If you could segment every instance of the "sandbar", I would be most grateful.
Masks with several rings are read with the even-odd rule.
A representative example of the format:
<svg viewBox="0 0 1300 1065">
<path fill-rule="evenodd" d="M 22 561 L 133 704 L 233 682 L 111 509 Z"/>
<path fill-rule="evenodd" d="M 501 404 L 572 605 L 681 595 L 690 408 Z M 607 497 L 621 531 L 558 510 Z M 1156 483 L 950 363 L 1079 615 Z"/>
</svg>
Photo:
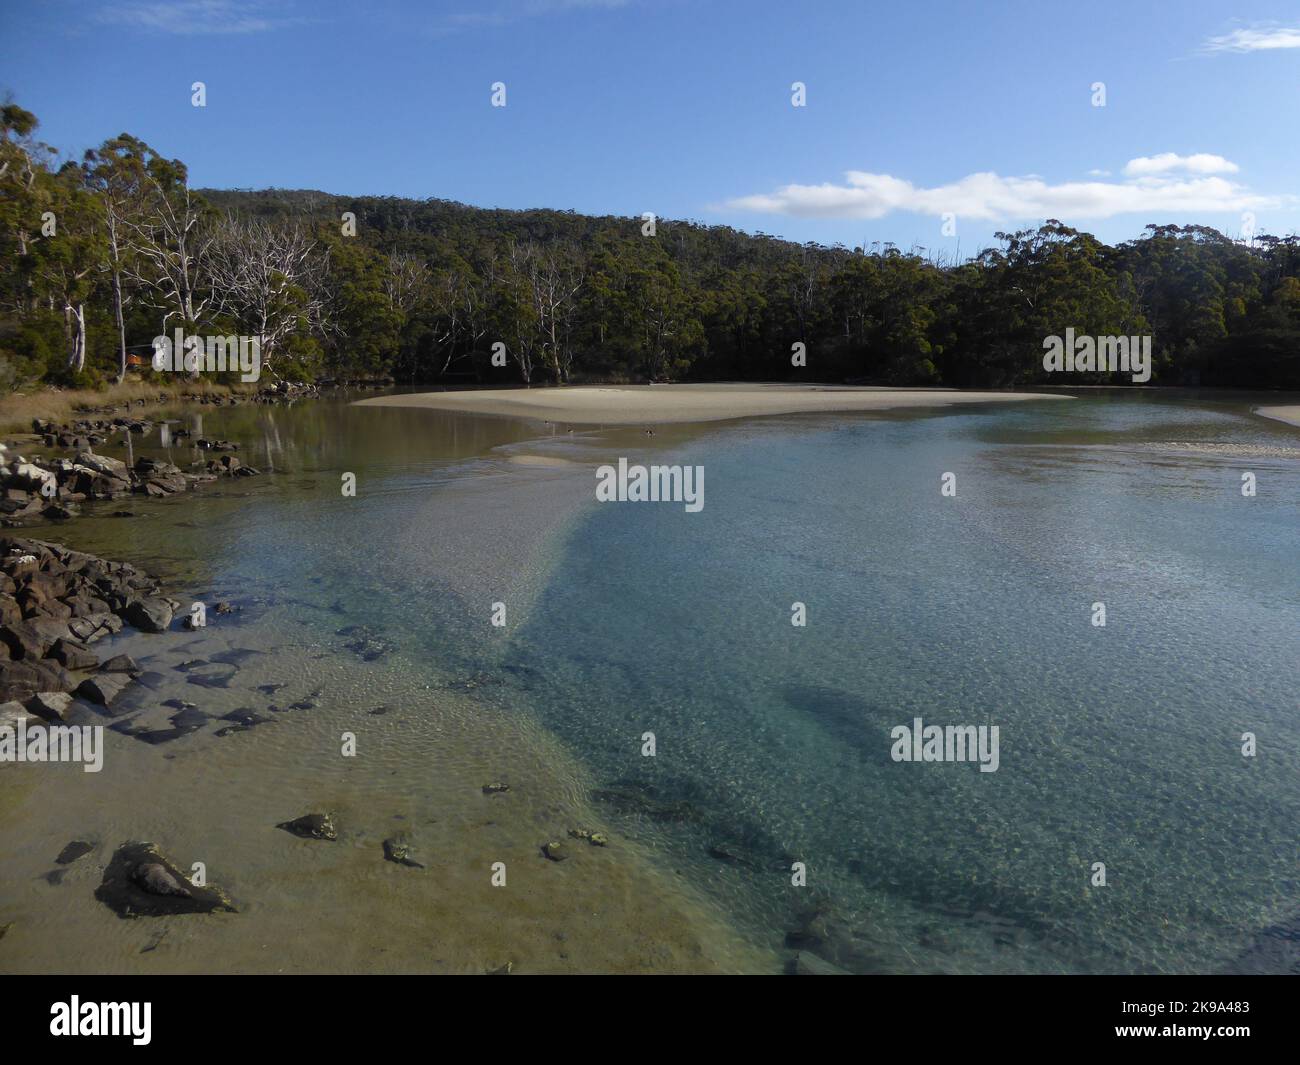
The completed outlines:
<svg viewBox="0 0 1300 1065">
<path fill-rule="evenodd" d="M 848 412 L 1067 399 L 1072 397 L 1037 393 L 782 384 L 747 383 L 541 387 L 409 393 L 380 396 L 357 401 L 357 405 L 423 408 L 453 412 L 526 418 L 570 424 L 625 425 L 715 421 L 756 416 L 817 412 Z"/>
</svg>

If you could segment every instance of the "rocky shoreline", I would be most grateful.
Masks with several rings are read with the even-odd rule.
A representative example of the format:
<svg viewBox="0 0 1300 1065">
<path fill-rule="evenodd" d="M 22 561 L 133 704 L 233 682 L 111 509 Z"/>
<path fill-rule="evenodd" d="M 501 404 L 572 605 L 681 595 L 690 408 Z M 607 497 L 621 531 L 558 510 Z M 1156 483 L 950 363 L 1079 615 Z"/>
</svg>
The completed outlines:
<svg viewBox="0 0 1300 1065">
<path fill-rule="evenodd" d="M 320 691 L 294 702 L 228 709 L 231 699 L 200 709 L 177 695 L 170 670 L 197 687 L 227 688 L 238 664 L 257 652 L 241 648 L 188 650 L 199 634 L 184 639 L 178 630 L 188 626 L 189 599 L 173 598 L 154 576 L 137 567 L 11 529 L 0 531 L 0 727 L 103 724 L 114 733 L 155 745 L 200 731 L 234 744 L 226 738 L 274 720 L 282 710 L 315 709 Z M 123 918 L 245 913 L 244 900 L 255 896 L 228 863 L 213 877 L 231 890 L 189 879 L 184 838 L 153 823 L 114 791 L 114 804 L 136 811 L 112 831 L 77 820 L 52 821 L 54 850 L 74 832 L 81 833 L 59 852 L 55 869 L 37 878 L 43 883 L 85 886 L 95 902 Z M 152 498 L 185 492 L 224 474 L 206 469 L 193 473 L 147 457 L 128 465 L 94 450 L 122 432 L 137 440 L 169 424 L 144 418 L 85 418 L 63 425 L 40 423 L 41 440 L 76 451 L 70 459 L 0 458 L 0 494 L 7 503 L 2 516 L 13 522 L 49 520 L 51 505 L 74 509 L 77 503 L 130 496 Z M 364 838 L 368 858 L 417 886 L 433 869 L 446 876 L 446 840 L 439 848 L 435 819 L 402 828 L 374 821 L 322 794 L 320 803 L 287 803 L 265 822 L 302 841 L 304 859 L 312 849 L 346 852 L 336 840 Z M 547 825 L 535 825 L 525 846 L 533 864 L 560 886 L 594 860 L 623 878 L 627 855 L 605 827 L 547 806 Z M 386 657 L 393 645 L 371 625 L 349 624 L 336 631 L 345 648 L 367 665 Z M 153 661 L 152 637 L 136 637 L 124 648 L 144 663 L 143 669 L 128 655 L 108 655 L 94 644 L 129 627 L 148 633 L 172 632 L 186 650 L 159 639 L 160 659 Z M 471 789 L 497 805 L 542 799 L 512 800 L 510 785 L 486 772 Z M 233 443 L 209 440 L 227 476 L 241 477 Z M 445 685 L 451 693 L 466 693 L 493 681 L 480 673 Z M 274 673 L 254 690 L 271 697 L 286 684 Z M 209 621 L 226 610 L 212 600 L 229 589 L 206 596 Z M 516 963 L 491 961 L 478 971 L 510 972 Z M 241 600 L 244 621 L 255 620 L 254 598 Z M 201 443 L 169 429 L 170 438 L 197 447 Z M 103 555 L 123 557 L 122 551 L 100 546 Z M 170 728 L 155 720 L 169 710 Z M 139 953 L 153 952 L 156 940 Z"/>
<path fill-rule="evenodd" d="M 7 446 L 0 443 L 0 520 L 7 527 L 20 527 L 29 519 L 66 520 L 77 515 L 80 503 L 89 500 L 114 500 L 133 495 L 157 498 L 181 493 L 223 476 L 236 477 L 258 476 L 261 472 L 229 453 L 206 462 L 198 473 L 188 473 L 171 463 L 142 455 L 130 466 L 121 460 L 95 453 L 90 447 L 106 439 L 86 423 L 70 426 L 54 426 L 37 421 L 33 427 L 48 440 L 67 441 L 80 448 L 73 459 L 25 458 L 20 453 L 9 459 Z M 206 451 L 233 452 L 239 445 L 226 441 L 200 439 L 195 444 Z M 138 429 L 127 426 L 125 432 L 147 431 L 152 425 L 137 421 Z"/>
<path fill-rule="evenodd" d="M 15 433 L 11 437 L 12 449 L 0 441 L 0 527 L 20 527 L 33 520 L 66 520 L 77 515 L 79 503 L 89 500 L 113 500 L 136 494 L 156 498 L 174 495 L 222 477 L 256 477 L 261 471 L 234 456 L 240 444 L 220 439 L 197 438 L 174 419 L 147 418 L 140 413 L 145 407 L 170 403 L 223 407 L 247 403 L 284 404 L 320 397 L 328 391 L 350 388 L 364 391 L 391 387 L 391 380 L 338 380 L 305 383 L 276 382 L 246 396 L 209 393 L 158 394 L 156 400 L 139 399 L 114 406 L 77 408 L 78 417 L 63 423 L 33 417 L 30 434 Z M 95 453 L 94 448 L 121 440 L 132 457 L 134 437 L 146 438 L 155 432 L 162 447 L 185 442 L 213 457 L 193 462 L 189 471 L 155 458 L 141 457 L 128 462 Z M 15 448 L 28 446 L 72 450 L 74 458 L 23 457 Z"/>
<path fill-rule="evenodd" d="M 181 603 L 163 595 L 156 580 L 130 564 L 110 561 L 43 540 L 0 536 L 0 725 L 32 717 L 61 723 L 72 701 L 72 693 L 101 706 L 109 706 L 140 670 L 128 656 L 118 655 L 101 661 L 90 645 L 103 637 L 121 631 L 126 623 L 146 632 L 165 632 Z"/>
<path fill-rule="evenodd" d="M 163 594 L 158 581 L 131 564 L 109 560 L 45 540 L 0 535 L 0 725 L 32 718 L 62 722 L 74 695 L 106 709 L 141 671 L 128 656 L 118 655 L 101 662 L 90 644 L 129 625 L 143 632 L 165 632 L 182 604 Z M 45 447 L 75 448 L 74 458 L 24 457 L 0 442 L 0 524 L 13 529 L 34 521 L 66 521 L 79 515 L 79 503 L 117 500 L 133 496 L 154 499 L 180 494 L 223 477 L 242 478 L 260 475 L 260 471 L 236 458 L 237 442 L 200 438 L 192 444 L 204 452 L 224 454 L 195 464 L 199 472 L 187 472 L 172 463 L 142 455 L 131 464 L 92 450 L 120 433 L 133 455 L 132 437 L 158 433 L 165 447 L 191 436 L 174 422 L 132 417 L 128 407 L 82 411 L 113 418 L 81 418 L 65 425 L 34 418 L 31 430 Z M 257 394 L 258 399 L 297 398 L 289 389 L 268 388 Z M 205 404 L 224 400 L 204 394 L 184 398 Z M 211 608 L 220 615 L 232 608 L 219 602 Z M 135 516 L 133 511 L 114 511 L 115 516 Z"/>
</svg>

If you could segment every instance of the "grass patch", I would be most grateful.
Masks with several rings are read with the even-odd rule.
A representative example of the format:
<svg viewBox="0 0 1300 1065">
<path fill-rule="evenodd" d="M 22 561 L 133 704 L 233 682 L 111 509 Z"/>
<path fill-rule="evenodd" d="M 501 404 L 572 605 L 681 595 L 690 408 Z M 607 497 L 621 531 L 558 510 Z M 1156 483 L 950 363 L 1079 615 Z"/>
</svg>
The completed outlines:
<svg viewBox="0 0 1300 1065">
<path fill-rule="evenodd" d="M 164 384 L 139 381 L 128 381 L 98 389 L 61 389 L 48 385 L 0 396 L 0 433 L 32 432 L 32 420 L 37 418 L 65 424 L 81 416 L 80 412 L 89 409 L 144 403 L 134 409 L 145 415 L 152 409 L 179 402 L 183 394 L 209 394 L 225 397 L 250 394 L 255 389 L 248 387 L 233 387 L 201 379 Z"/>
</svg>

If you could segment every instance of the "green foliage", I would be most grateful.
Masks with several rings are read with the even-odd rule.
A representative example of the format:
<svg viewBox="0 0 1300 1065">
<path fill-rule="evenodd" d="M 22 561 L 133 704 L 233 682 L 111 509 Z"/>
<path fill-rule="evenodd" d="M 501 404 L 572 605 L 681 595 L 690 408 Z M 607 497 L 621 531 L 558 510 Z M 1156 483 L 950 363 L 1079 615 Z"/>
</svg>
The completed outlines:
<svg viewBox="0 0 1300 1065">
<path fill-rule="evenodd" d="M 999 245 L 962 264 L 943 263 L 916 251 L 800 245 L 722 227 L 660 221 L 653 237 L 641 233 L 641 220 L 542 210 L 483 210 L 437 199 L 347 198 L 311 191 L 190 191 L 184 166 L 124 133 L 62 167 L 34 137 L 37 119 L 12 103 L 0 111 L 0 389 L 33 376 L 81 382 L 125 373 L 128 351 L 140 352 L 163 327 L 262 336 L 272 377 L 391 376 L 405 383 L 642 381 L 743 379 L 833 381 L 968 387 L 1024 387 L 1044 384 L 1129 383 L 1104 373 L 1053 379 L 1042 368 L 1043 339 L 1072 327 L 1078 335 L 1153 335 L 1155 383 L 1300 389 L 1300 238 L 1264 236 L 1244 245 L 1203 226 L 1149 226 L 1142 238 L 1114 247 L 1054 220 L 1036 228 L 998 234 Z M 58 218 L 58 236 L 41 235 L 41 218 L 49 210 Z M 807 348 L 807 368 L 791 366 L 796 342 Z M 355 235 L 343 234 L 343 214 L 355 215 Z M 506 365 L 492 358 L 495 345 L 505 345 Z"/>
</svg>

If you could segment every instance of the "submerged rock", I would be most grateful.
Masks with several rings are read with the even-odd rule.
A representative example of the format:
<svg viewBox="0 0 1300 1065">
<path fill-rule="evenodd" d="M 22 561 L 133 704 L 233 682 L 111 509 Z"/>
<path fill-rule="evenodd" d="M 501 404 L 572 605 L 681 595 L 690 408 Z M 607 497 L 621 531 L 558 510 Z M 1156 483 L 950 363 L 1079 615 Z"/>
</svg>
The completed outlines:
<svg viewBox="0 0 1300 1065">
<path fill-rule="evenodd" d="M 211 656 L 211 662 L 238 667 L 248 660 L 266 653 L 258 650 L 239 648 L 234 648 L 229 650 L 216 653 Z"/>
<path fill-rule="evenodd" d="M 743 845 L 728 841 L 719 841 L 708 845 L 707 852 L 710 856 L 726 863 L 757 869 L 760 868 L 760 864 L 754 860 Z"/>
<path fill-rule="evenodd" d="M 640 816 L 662 823 L 699 823 L 705 820 L 702 811 L 687 799 L 665 799 L 658 796 L 657 790 L 653 786 L 627 782 L 621 782 L 605 788 L 595 789 L 591 792 L 592 798 L 611 807 L 622 814 Z"/>
<path fill-rule="evenodd" d="M 94 896 L 123 918 L 237 911 L 228 896 L 216 886 L 196 887 L 152 842 L 127 842 L 115 852 Z"/>
<path fill-rule="evenodd" d="M 229 664 L 216 664 L 196 668 L 189 671 L 186 679 L 189 684 L 211 689 L 222 688 L 229 688 L 231 680 L 236 676 L 238 670 L 236 666 Z"/>
<path fill-rule="evenodd" d="M 208 720 L 208 715 L 197 709 L 191 704 L 183 704 L 181 709 L 169 718 L 171 728 L 136 730 L 131 733 L 136 739 L 155 745 L 172 741 L 193 733 L 202 728 Z"/>
<path fill-rule="evenodd" d="M 799 951 L 789 964 L 789 970 L 792 975 L 851 975 L 848 971 L 833 964 L 818 956 L 807 951 Z"/>
<path fill-rule="evenodd" d="M 510 786 L 502 782 L 496 782 L 487 784 L 482 787 L 483 794 L 487 795 L 504 793 L 510 791 Z"/>
<path fill-rule="evenodd" d="M 565 860 L 568 856 L 563 843 L 559 841 L 552 841 L 543 845 L 541 849 L 544 856 L 551 861 L 558 862 Z"/>
<path fill-rule="evenodd" d="M 364 625 L 351 625 L 337 630 L 337 635 L 351 637 L 345 646 L 364 661 L 373 661 L 393 651 L 393 646 L 375 631 Z"/>
<path fill-rule="evenodd" d="M 265 717 L 246 707 L 240 707 L 221 716 L 222 720 L 229 721 L 246 728 L 250 728 L 260 724 L 268 722 L 273 719 Z"/>
<path fill-rule="evenodd" d="M 56 864 L 63 865 L 69 865 L 94 849 L 96 844 L 81 840 L 75 840 L 70 842 L 63 848 L 55 859 Z"/>
<path fill-rule="evenodd" d="M 106 673 L 139 673 L 139 665 L 127 654 L 118 654 L 108 659 L 99 665 L 99 671 Z"/>
<path fill-rule="evenodd" d="M 299 837 L 329 841 L 337 840 L 337 830 L 330 813 L 311 813 L 292 820 L 280 823 L 275 826 Z"/>
</svg>

